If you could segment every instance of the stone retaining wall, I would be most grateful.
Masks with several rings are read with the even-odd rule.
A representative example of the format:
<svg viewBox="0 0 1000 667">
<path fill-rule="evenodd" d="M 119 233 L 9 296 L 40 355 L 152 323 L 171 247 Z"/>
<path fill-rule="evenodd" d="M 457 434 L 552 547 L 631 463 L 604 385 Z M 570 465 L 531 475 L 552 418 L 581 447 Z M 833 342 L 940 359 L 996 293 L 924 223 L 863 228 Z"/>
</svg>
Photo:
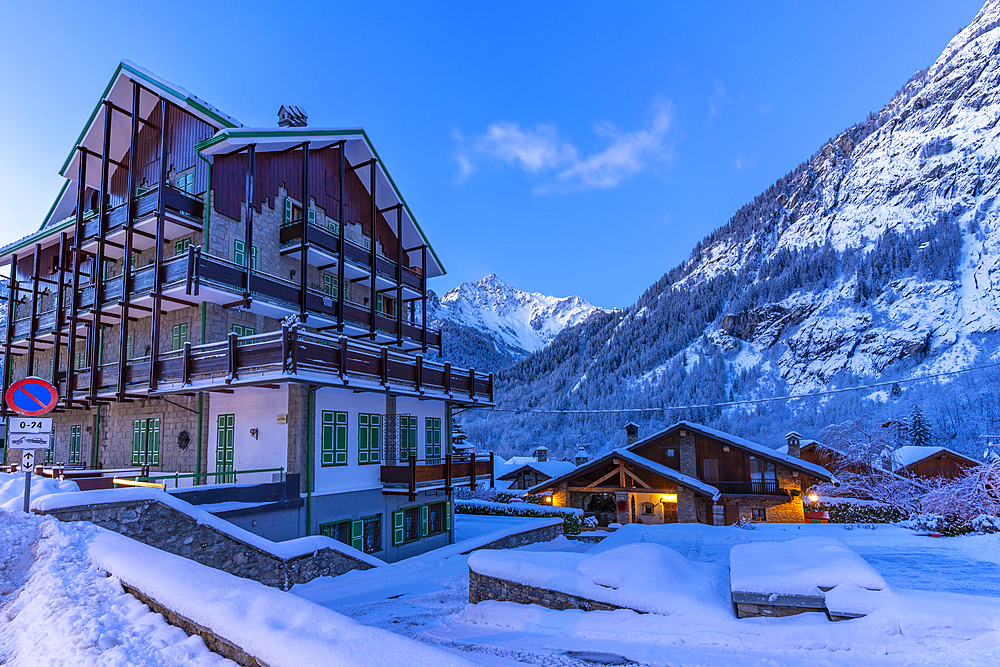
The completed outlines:
<svg viewBox="0 0 1000 667">
<path fill-rule="evenodd" d="M 465 555 L 481 549 L 511 549 L 539 542 L 546 542 L 555 539 L 563 534 L 563 524 L 561 520 L 552 525 L 527 530 L 513 534 L 463 552 L 461 553 Z"/>
<path fill-rule="evenodd" d="M 230 660 L 244 667 L 269 667 L 266 663 L 248 653 L 234 642 L 220 636 L 210 629 L 182 615 L 175 612 L 126 582 L 121 582 L 124 590 L 150 608 L 153 612 L 161 614 L 168 623 L 183 630 L 188 636 L 200 636 L 209 650 Z"/>
<path fill-rule="evenodd" d="M 83 505 L 44 512 L 62 521 L 87 521 L 162 550 L 231 574 L 285 590 L 298 583 L 304 583 L 320 576 L 335 576 L 354 569 L 369 569 L 373 565 L 328 548 L 287 559 L 281 558 L 208 525 L 200 524 L 190 516 L 158 501 L 145 499 L 103 504 Z"/>
<path fill-rule="evenodd" d="M 523 604 L 535 604 L 545 607 L 558 610 L 570 609 L 611 611 L 625 608 L 561 592 L 522 584 L 477 573 L 470 568 L 469 577 L 469 601 L 473 604 L 488 600 L 507 601 Z"/>
</svg>

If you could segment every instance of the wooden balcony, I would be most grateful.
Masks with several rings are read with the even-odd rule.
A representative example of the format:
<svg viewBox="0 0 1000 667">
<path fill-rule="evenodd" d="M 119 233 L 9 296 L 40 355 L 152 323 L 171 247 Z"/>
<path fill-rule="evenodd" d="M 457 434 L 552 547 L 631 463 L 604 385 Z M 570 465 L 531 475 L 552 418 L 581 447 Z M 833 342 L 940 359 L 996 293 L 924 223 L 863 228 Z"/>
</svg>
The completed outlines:
<svg viewBox="0 0 1000 667">
<path fill-rule="evenodd" d="M 380 480 L 383 486 L 383 495 L 407 495 L 410 501 L 414 501 L 419 491 L 443 489 L 449 495 L 455 487 L 466 486 L 474 489 L 479 482 L 488 481 L 492 487 L 494 483 L 493 474 L 494 468 L 493 455 L 491 451 L 488 456 L 464 455 L 460 456 L 449 454 L 442 459 L 427 460 L 410 457 L 407 462 L 396 465 L 382 465 L 380 471 Z"/>
<path fill-rule="evenodd" d="M 196 197 L 169 186 L 164 189 L 164 202 L 166 215 L 165 232 L 167 238 L 174 238 L 201 228 L 204 205 L 202 201 Z M 151 239 L 148 227 L 155 227 L 155 216 L 159 203 L 159 189 L 155 187 L 137 196 L 135 221 L 138 232 L 134 237 L 134 247 L 141 250 L 151 247 L 155 239 L 155 233 Z M 112 243 L 106 248 L 109 257 L 120 257 L 123 251 L 112 244 L 121 244 L 127 219 L 127 204 L 123 203 L 108 211 L 105 238 Z M 96 245 L 100 229 L 100 221 L 97 214 L 84 222 L 83 248 L 91 252 Z"/>
<path fill-rule="evenodd" d="M 423 356 L 398 353 L 382 347 L 344 337 L 332 337 L 284 328 L 278 331 L 242 337 L 231 334 L 226 341 L 195 346 L 188 343 L 183 350 L 162 354 L 157 363 L 156 374 L 157 394 L 177 394 L 291 381 L 305 381 L 322 386 L 347 387 L 360 391 L 391 392 L 401 395 L 445 399 L 458 403 L 493 405 L 493 376 L 424 360 Z M 124 393 L 137 396 L 149 391 L 150 357 L 129 359 L 126 363 Z M 118 364 L 116 360 L 97 367 L 98 395 L 112 395 L 117 392 Z M 91 368 L 74 371 L 72 386 L 68 388 L 66 378 L 60 379 L 60 396 L 70 391 L 74 398 L 82 399 L 89 393 Z"/>
<path fill-rule="evenodd" d="M 747 495 L 766 496 L 788 496 L 787 491 L 779 487 L 776 481 L 757 481 L 721 482 L 705 482 L 716 487 L 724 495 L 749 496 Z"/>
<path fill-rule="evenodd" d="M 168 311 L 204 301 L 223 304 L 239 302 L 246 293 L 249 280 L 252 311 L 277 318 L 300 312 L 300 285 L 259 271 L 251 271 L 249 277 L 246 268 L 217 257 L 202 253 L 192 246 L 186 254 L 165 259 L 161 267 L 161 279 L 164 294 L 174 299 L 164 302 L 164 310 Z M 309 325 L 314 327 L 329 326 L 338 324 L 339 306 L 336 298 L 311 288 L 306 293 L 307 312 L 310 316 Z M 155 265 L 149 265 L 132 270 L 129 303 L 147 309 L 151 306 L 154 286 Z M 344 333 L 360 335 L 371 331 L 371 311 L 368 307 L 345 301 L 343 307 Z M 106 278 L 101 288 L 100 309 L 102 313 L 118 313 L 125 298 L 123 275 Z M 397 319 L 375 312 L 376 342 L 388 343 L 399 339 Z M 35 338 L 43 347 L 48 344 L 54 331 L 56 319 L 54 309 L 36 314 Z M 30 336 L 30 304 L 20 304 L 16 309 L 12 342 L 24 341 Z M 96 287 L 86 286 L 79 290 L 76 306 L 81 322 L 91 319 L 89 311 L 95 308 Z M 409 344 L 410 349 L 422 348 L 424 341 L 423 328 L 413 323 L 402 321 L 402 336 Z M 426 347 L 441 350 L 442 341 L 440 330 L 427 328 Z M 64 317 L 64 325 L 68 318 L 68 310 Z"/>
</svg>

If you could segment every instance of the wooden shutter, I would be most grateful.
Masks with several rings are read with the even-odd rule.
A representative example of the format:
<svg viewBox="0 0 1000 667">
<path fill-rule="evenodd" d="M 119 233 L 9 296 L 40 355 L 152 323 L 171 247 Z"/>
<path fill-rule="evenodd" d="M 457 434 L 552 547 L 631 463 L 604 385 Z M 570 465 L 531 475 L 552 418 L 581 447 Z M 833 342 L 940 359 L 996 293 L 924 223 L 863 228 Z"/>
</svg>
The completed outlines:
<svg viewBox="0 0 1000 667">
<path fill-rule="evenodd" d="M 404 511 L 397 511 L 392 513 L 393 527 L 393 545 L 395 546 L 403 543 L 404 539 Z"/>
<path fill-rule="evenodd" d="M 364 537 L 363 532 L 364 524 L 363 520 L 351 521 L 351 546 L 359 551 L 363 551 L 364 543 Z"/>
<path fill-rule="evenodd" d="M 293 210 L 293 203 L 290 198 L 286 197 L 284 204 L 284 224 L 291 224 L 292 220 Z"/>
<path fill-rule="evenodd" d="M 326 466 L 333 465 L 335 462 L 334 446 L 335 438 L 334 413 L 327 411 L 323 411 L 321 418 L 321 465 Z"/>
<path fill-rule="evenodd" d="M 370 439 L 369 443 L 370 449 L 370 453 L 369 457 L 371 463 L 379 463 L 380 459 L 381 435 L 381 416 L 373 413 L 370 417 Z"/>
<path fill-rule="evenodd" d="M 309 209 L 307 213 L 307 220 L 308 224 L 316 225 L 316 211 L 313 209 Z"/>
<path fill-rule="evenodd" d="M 148 446 L 146 463 L 153 465 L 159 465 L 160 435 L 160 418 L 148 419 L 148 429 L 147 442 Z"/>
<path fill-rule="evenodd" d="M 421 536 L 425 537 L 428 535 L 429 521 L 429 509 L 427 505 L 421 506 Z"/>
<path fill-rule="evenodd" d="M 346 465 L 348 462 L 348 412 L 337 412 L 335 415 L 335 465 Z"/>
<path fill-rule="evenodd" d="M 358 419 L 359 423 L 358 434 L 358 464 L 366 464 L 371 462 L 369 456 L 369 438 L 370 434 L 369 429 L 369 415 L 365 414 L 359 414 Z"/>
</svg>

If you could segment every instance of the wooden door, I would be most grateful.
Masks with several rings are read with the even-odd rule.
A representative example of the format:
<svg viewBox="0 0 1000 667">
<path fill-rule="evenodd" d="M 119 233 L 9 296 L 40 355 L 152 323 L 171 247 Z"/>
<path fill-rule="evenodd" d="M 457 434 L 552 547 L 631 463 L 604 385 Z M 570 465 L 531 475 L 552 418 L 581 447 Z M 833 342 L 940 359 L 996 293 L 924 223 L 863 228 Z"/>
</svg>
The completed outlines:
<svg viewBox="0 0 1000 667">
<path fill-rule="evenodd" d="M 718 470 L 718 459 L 703 459 L 703 465 L 704 481 L 710 483 L 719 481 Z"/>
<path fill-rule="evenodd" d="M 234 424 L 235 414 L 223 414 L 218 416 L 218 425 L 216 459 L 216 483 L 229 483 L 234 481 L 234 441 L 235 431 Z"/>
<path fill-rule="evenodd" d="M 735 505 L 725 505 L 724 508 L 725 525 L 733 525 L 739 521 L 739 507 Z"/>
</svg>

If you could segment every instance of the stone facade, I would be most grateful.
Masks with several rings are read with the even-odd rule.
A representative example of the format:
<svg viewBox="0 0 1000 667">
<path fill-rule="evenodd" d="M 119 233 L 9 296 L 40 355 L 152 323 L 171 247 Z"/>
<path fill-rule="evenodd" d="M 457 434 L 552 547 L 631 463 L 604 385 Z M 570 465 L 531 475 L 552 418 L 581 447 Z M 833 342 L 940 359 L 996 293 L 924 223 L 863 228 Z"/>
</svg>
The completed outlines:
<svg viewBox="0 0 1000 667">
<path fill-rule="evenodd" d="M 469 602 L 473 604 L 488 600 L 516 602 L 522 604 L 533 604 L 557 610 L 569 609 L 612 611 L 624 608 L 618 606 L 548 589 L 530 586 L 498 578 L 480 574 L 470 569 L 469 574 Z"/>
<path fill-rule="evenodd" d="M 296 583 L 304 583 L 320 576 L 335 576 L 354 569 L 370 569 L 370 564 L 328 548 L 320 549 L 312 553 L 288 559 L 280 558 L 207 525 L 201 524 L 190 516 L 156 500 L 136 500 L 95 505 L 84 505 L 45 512 L 62 521 L 87 521 L 160 549 L 226 572 L 286 590 Z"/>
</svg>

